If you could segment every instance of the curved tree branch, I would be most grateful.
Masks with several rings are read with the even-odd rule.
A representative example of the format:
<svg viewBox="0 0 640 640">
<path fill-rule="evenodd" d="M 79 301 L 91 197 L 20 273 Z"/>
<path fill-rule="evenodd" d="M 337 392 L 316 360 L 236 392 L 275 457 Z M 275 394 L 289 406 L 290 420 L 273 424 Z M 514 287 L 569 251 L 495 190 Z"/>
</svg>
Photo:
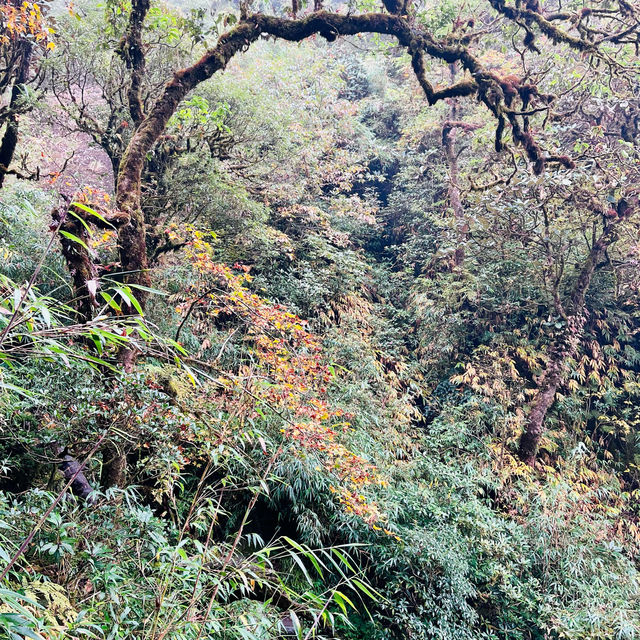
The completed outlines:
<svg viewBox="0 0 640 640">
<path fill-rule="evenodd" d="M 541 173 L 549 160 L 572 166 L 569 158 L 545 155 L 529 130 L 526 113 L 533 104 L 547 104 L 554 98 L 539 93 L 535 85 L 527 84 L 517 78 L 502 78 L 487 70 L 465 44 L 447 38 L 438 39 L 404 16 L 381 13 L 368 13 L 357 15 L 343 15 L 320 10 L 301 18 L 292 19 L 258 14 L 249 15 L 230 31 L 221 36 L 217 44 L 193 65 L 175 72 L 152 107 L 139 124 L 123 156 L 119 171 L 116 198 L 117 208 L 128 216 L 128 223 L 119 227 L 119 249 L 121 265 L 130 283 L 150 286 L 149 266 L 146 248 L 144 217 L 141 206 L 141 178 L 146 156 L 163 132 L 180 103 L 190 91 L 226 67 L 235 55 L 246 50 L 262 36 L 271 36 L 296 43 L 317 34 L 330 42 L 342 36 L 364 33 L 374 33 L 392 36 L 411 56 L 413 69 L 430 105 L 446 98 L 476 95 L 497 120 L 496 149 L 500 152 L 504 147 L 502 139 L 505 129 L 510 126 L 515 142 L 523 147 L 537 173 Z M 492 6 L 514 21 L 531 18 L 545 32 L 584 50 L 581 42 L 574 42 L 574 37 L 559 31 L 555 25 L 531 9 L 514 9 L 501 0 L 489 0 Z M 436 88 L 427 80 L 425 55 L 450 65 L 457 63 L 466 77 L 449 87 Z M 143 8 L 147 0 L 136 0 L 134 7 Z M 139 301 L 142 306 L 146 301 L 146 293 L 142 289 Z"/>
</svg>

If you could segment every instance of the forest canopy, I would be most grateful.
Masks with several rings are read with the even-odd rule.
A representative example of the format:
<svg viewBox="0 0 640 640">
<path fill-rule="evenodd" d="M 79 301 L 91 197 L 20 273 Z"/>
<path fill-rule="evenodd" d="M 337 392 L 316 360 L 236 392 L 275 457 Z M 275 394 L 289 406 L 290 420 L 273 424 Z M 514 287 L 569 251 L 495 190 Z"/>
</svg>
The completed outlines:
<svg viewBox="0 0 640 640">
<path fill-rule="evenodd" d="M 355 640 L 631 640 L 640 636 L 640 270 L 640 5 L 634 0 L 297 0 L 185 1 L 127 0 L 0 0 L 0 639 L 266 640 L 280 638 Z"/>
</svg>

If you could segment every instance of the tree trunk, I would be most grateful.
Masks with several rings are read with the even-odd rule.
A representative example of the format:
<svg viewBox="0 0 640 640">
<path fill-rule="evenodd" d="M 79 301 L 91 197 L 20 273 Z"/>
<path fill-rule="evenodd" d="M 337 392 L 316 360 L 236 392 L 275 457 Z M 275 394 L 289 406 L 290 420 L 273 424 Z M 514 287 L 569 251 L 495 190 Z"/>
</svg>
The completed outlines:
<svg viewBox="0 0 640 640">
<path fill-rule="evenodd" d="M 19 123 L 18 107 L 23 95 L 25 86 L 28 79 L 33 46 L 31 42 L 25 40 L 20 43 L 21 49 L 20 59 L 16 77 L 12 88 L 9 106 L 10 114 L 7 120 L 6 130 L 0 145 L 0 189 L 3 186 L 4 180 L 14 156 L 18 141 Z"/>
<path fill-rule="evenodd" d="M 544 424 L 546 416 L 554 401 L 557 390 L 563 380 L 566 370 L 566 360 L 574 355 L 578 340 L 573 340 L 567 344 L 556 344 L 551 352 L 549 361 L 539 383 L 538 391 L 530 408 L 526 428 L 521 437 L 519 445 L 519 457 L 527 464 L 531 466 L 535 464 L 536 457 L 544 430 Z M 568 335 L 569 328 L 568 326 L 564 337 Z M 576 326 L 573 317 L 571 324 Z"/>
<path fill-rule="evenodd" d="M 567 360 L 574 356 L 578 348 L 584 323 L 584 310 L 586 296 L 596 269 L 608 249 L 617 239 L 617 226 L 621 218 L 609 223 L 591 249 L 584 263 L 573 290 L 570 301 L 570 315 L 565 318 L 566 324 L 562 334 L 551 348 L 548 363 L 540 379 L 538 391 L 532 402 L 524 431 L 520 439 L 518 455 L 527 465 L 534 466 L 542 435 L 544 431 L 544 423 L 548 412 L 553 404 L 558 387 L 564 382 L 567 368 Z"/>
<path fill-rule="evenodd" d="M 89 322 L 92 318 L 95 306 L 95 293 L 98 281 L 98 275 L 97 270 L 86 247 L 90 241 L 88 231 L 84 226 L 68 213 L 68 205 L 54 209 L 52 217 L 54 224 L 59 226 L 59 230 L 70 233 L 84 242 L 85 246 L 61 234 L 59 236 L 63 256 L 73 281 L 74 305 L 77 315 L 76 322 L 81 323 Z"/>
<path fill-rule="evenodd" d="M 107 445 L 102 452 L 102 467 L 100 483 L 103 490 L 115 487 L 124 487 L 126 476 L 126 455 L 122 454 L 114 445 Z"/>
<path fill-rule="evenodd" d="M 133 0 L 127 31 L 120 45 L 118 52 L 130 72 L 130 82 L 127 96 L 128 98 L 130 114 L 136 127 L 143 120 L 144 116 L 143 106 L 141 97 L 142 83 L 145 74 L 146 62 L 142 37 L 143 24 L 150 7 L 150 0 Z"/>
<path fill-rule="evenodd" d="M 442 141 L 448 172 L 448 191 L 449 203 L 453 211 L 456 237 L 456 246 L 454 256 L 454 267 L 460 267 L 464 261 L 465 245 L 467 234 L 467 227 L 459 187 L 459 172 L 456 147 L 457 133 L 456 121 L 458 116 L 458 103 L 456 98 L 450 98 L 449 119 L 443 124 L 442 133 Z M 454 63 L 449 65 L 451 81 L 455 83 L 456 72 Z"/>
<path fill-rule="evenodd" d="M 456 237 L 456 246 L 454 256 L 454 266 L 458 267 L 462 265 L 464 261 L 465 251 L 465 244 L 467 237 L 467 224 L 464 215 L 463 207 L 460 195 L 459 180 L 459 173 L 456 149 L 456 127 L 443 127 L 443 143 L 448 169 L 449 178 L 448 189 L 449 202 L 453 211 Z"/>
</svg>

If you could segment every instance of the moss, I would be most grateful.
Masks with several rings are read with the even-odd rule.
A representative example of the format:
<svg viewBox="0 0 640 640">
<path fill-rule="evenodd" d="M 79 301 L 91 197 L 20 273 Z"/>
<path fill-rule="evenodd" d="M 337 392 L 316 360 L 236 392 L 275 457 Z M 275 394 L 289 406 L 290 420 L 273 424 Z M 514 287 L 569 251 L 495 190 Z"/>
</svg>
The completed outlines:
<svg viewBox="0 0 640 640">
<path fill-rule="evenodd" d="M 191 392 L 193 387 L 188 379 L 177 369 L 170 365 L 149 365 L 144 369 L 148 374 L 150 381 L 154 383 L 168 395 L 174 399 L 181 400 L 187 397 Z"/>
<path fill-rule="evenodd" d="M 49 628 L 49 630 L 55 629 L 62 633 L 78 618 L 78 613 L 71 604 L 62 586 L 52 582 L 35 581 L 23 583 L 22 588 L 25 598 L 22 605 L 33 617 L 41 619 Z M 0 603 L 0 613 L 23 613 L 15 610 L 10 604 Z"/>
</svg>

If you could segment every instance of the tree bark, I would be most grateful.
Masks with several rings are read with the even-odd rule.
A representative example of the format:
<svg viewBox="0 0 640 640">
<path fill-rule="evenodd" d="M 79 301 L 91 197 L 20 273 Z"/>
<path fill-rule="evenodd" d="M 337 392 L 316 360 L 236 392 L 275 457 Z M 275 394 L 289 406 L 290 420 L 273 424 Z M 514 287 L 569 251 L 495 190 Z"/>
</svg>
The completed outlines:
<svg viewBox="0 0 640 640">
<path fill-rule="evenodd" d="M 468 228 L 464 213 L 459 184 L 459 173 L 457 148 L 457 130 L 459 125 L 458 121 L 458 98 L 450 98 L 449 119 L 443 123 L 442 132 L 442 144 L 448 171 L 448 191 L 449 203 L 453 211 L 456 239 L 456 245 L 454 255 L 454 267 L 459 267 L 463 264 L 465 255 L 465 246 L 467 238 Z M 451 84 L 454 84 L 456 79 L 456 70 L 455 63 L 449 64 Z"/>
<path fill-rule="evenodd" d="M 99 284 L 98 268 L 91 257 L 88 247 L 91 240 L 87 228 L 78 218 L 82 218 L 87 225 L 91 224 L 103 229 L 111 229 L 121 224 L 127 218 L 118 213 L 110 215 L 106 213 L 101 217 L 105 220 L 89 215 L 84 211 L 67 203 L 64 206 L 54 209 L 52 216 L 54 228 L 75 236 L 76 240 L 60 233 L 59 238 L 64 259 L 73 281 L 74 299 L 74 304 L 77 314 L 77 322 L 82 323 L 89 322 L 97 305 L 96 300 L 96 294 Z"/>
<path fill-rule="evenodd" d="M 54 225 L 63 231 L 71 234 L 83 242 L 85 246 L 74 240 L 62 234 L 59 235 L 62 253 L 73 282 L 74 298 L 74 305 L 77 315 L 77 323 L 85 323 L 91 320 L 95 306 L 95 292 L 94 285 L 97 289 L 98 275 L 97 270 L 86 248 L 90 240 L 87 230 L 82 224 L 77 222 L 69 213 L 68 206 L 64 206 L 54 210 L 52 217 Z"/>
<path fill-rule="evenodd" d="M 566 372 L 567 360 L 575 354 L 583 321 L 582 316 L 572 316 L 567 319 L 567 326 L 562 337 L 551 349 L 547 366 L 540 379 L 537 393 L 530 408 L 526 426 L 519 443 L 519 456 L 521 460 L 530 466 L 534 465 L 539 447 L 544 431 L 544 425 L 547 414 L 554 402 L 557 389 L 563 381 Z"/>
<path fill-rule="evenodd" d="M 115 487 L 124 487 L 126 476 L 126 455 L 120 452 L 116 446 L 112 445 L 106 445 L 102 451 L 102 467 L 100 483 L 103 490 Z"/>
<path fill-rule="evenodd" d="M 25 87 L 28 80 L 31 60 L 33 48 L 33 44 L 27 40 L 23 40 L 20 44 L 21 51 L 17 74 L 12 87 L 11 96 L 9 106 L 10 114 L 8 117 L 4 136 L 0 145 L 0 188 L 2 188 L 4 181 L 14 156 L 18 141 L 19 127 L 19 104 L 22 99 Z"/>
<path fill-rule="evenodd" d="M 118 52 L 130 72 L 130 81 L 128 93 L 129 110 L 133 121 L 136 126 L 143 120 L 144 114 L 141 96 L 142 83 L 146 66 L 146 60 L 142 38 L 142 31 L 145 18 L 150 8 L 150 0 L 133 0 L 127 31 L 120 44 Z"/>
<path fill-rule="evenodd" d="M 443 128 L 443 144 L 449 175 L 448 189 L 449 203 L 453 211 L 456 237 L 456 245 L 454 255 L 454 266 L 459 267 L 463 264 L 465 255 L 465 246 L 467 225 L 464 216 L 464 212 L 458 183 L 459 179 L 459 172 L 456 151 L 456 131 L 455 127 L 448 126 L 446 122 Z"/>
</svg>

